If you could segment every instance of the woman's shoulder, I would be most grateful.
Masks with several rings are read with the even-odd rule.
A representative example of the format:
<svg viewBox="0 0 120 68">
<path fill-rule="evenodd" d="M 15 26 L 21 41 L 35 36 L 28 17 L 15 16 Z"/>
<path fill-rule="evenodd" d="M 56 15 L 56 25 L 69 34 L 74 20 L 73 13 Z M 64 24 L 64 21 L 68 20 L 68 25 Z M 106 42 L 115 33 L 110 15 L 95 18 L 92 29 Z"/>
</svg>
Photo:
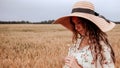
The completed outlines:
<svg viewBox="0 0 120 68">
<path fill-rule="evenodd" d="M 78 47 L 76 46 L 79 45 L 81 41 L 81 38 L 77 38 L 76 42 L 72 43 L 70 47 L 70 49 Z"/>
<path fill-rule="evenodd" d="M 76 48 L 76 44 L 74 43 L 70 45 L 72 46 L 69 47 L 69 50 L 72 50 Z"/>
<path fill-rule="evenodd" d="M 110 46 L 107 46 L 109 45 L 102 41 L 99 43 L 102 45 L 103 51 L 111 51 Z"/>
</svg>

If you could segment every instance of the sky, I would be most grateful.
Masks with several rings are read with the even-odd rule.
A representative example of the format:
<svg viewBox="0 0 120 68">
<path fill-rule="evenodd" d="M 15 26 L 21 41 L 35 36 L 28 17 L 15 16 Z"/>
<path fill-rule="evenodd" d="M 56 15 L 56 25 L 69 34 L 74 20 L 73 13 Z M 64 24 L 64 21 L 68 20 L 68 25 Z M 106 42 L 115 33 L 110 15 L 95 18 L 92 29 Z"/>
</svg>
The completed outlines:
<svg viewBox="0 0 120 68">
<path fill-rule="evenodd" d="M 54 20 L 60 17 L 70 14 L 72 9 L 73 4 L 78 1 L 82 1 L 84 0 L 0 0 L 0 21 L 23 21 L 38 22 L 46 20 L 51 20 L 55 19 Z M 112 21 L 120 21 L 120 0 L 85 0 L 85 1 L 89 1 L 93 3 L 95 7 L 95 11 L 104 16 L 108 19 Z"/>
</svg>

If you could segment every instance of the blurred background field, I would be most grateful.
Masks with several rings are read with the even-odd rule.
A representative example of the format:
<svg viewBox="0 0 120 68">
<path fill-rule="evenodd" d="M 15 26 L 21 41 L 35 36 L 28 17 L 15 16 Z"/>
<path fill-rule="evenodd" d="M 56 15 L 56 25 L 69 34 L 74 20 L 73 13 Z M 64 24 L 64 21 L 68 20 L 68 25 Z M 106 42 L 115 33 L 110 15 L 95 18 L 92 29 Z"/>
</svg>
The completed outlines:
<svg viewBox="0 0 120 68">
<path fill-rule="evenodd" d="M 62 68 L 62 67 L 64 64 L 63 59 L 67 54 L 68 49 L 72 42 L 72 33 L 68 30 L 62 26 L 58 24 L 0 24 L 0 68 Z M 120 26 L 118 23 L 117 26 L 112 30 L 108 32 L 107 32 L 109 40 L 110 41 L 113 48 L 115 52 L 116 56 L 116 68 L 120 68 L 120 32 Z"/>
</svg>

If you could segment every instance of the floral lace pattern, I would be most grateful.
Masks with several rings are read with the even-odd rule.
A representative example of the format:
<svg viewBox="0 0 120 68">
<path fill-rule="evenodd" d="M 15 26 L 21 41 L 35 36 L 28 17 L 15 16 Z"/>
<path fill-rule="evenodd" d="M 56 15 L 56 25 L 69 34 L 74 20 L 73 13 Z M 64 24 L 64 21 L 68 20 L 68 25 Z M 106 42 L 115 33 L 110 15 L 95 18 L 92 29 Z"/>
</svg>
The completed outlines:
<svg viewBox="0 0 120 68">
<path fill-rule="evenodd" d="M 70 55 L 74 56 L 77 60 L 79 64 L 83 66 L 83 68 L 95 68 L 95 64 L 93 63 L 93 59 L 92 54 L 89 48 L 89 45 L 85 46 L 83 49 L 79 50 L 78 49 L 79 45 L 81 41 L 81 39 L 78 39 L 77 43 L 76 44 L 72 44 L 74 45 L 70 47 L 68 53 L 68 55 Z M 109 49 L 106 45 L 105 47 L 105 44 L 101 42 L 101 43 L 104 47 L 103 46 L 104 50 L 104 53 L 103 53 L 105 57 L 105 62 L 107 62 L 103 64 L 103 68 L 115 68 L 114 64 L 110 55 L 110 47 Z M 97 62 L 97 68 L 102 68 L 99 62 Z M 68 66 L 64 65 L 63 68 L 70 68 Z"/>
</svg>

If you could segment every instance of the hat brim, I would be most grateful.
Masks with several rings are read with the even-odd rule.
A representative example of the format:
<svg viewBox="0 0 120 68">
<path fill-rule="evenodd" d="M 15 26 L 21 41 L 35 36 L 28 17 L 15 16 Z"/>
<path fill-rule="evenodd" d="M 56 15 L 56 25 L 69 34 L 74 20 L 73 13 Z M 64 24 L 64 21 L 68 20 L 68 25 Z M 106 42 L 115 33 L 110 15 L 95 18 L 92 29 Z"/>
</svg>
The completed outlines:
<svg viewBox="0 0 120 68">
<path fill-rule="evenodd" d="M 53 24 L 57 23 L 61 24 L 65 27 L 72 31 L 72 27 L 73 28 L 70 23 L 70 17 L 74 16 L 79 17 L 81 17 L 89 20 L 95 24 L 104 32 L 105 32 L 109 31 L 115 27 L 115 23 L 111 22 L 109 23 L 104 19 L 98 16 L 97 16 L 90 14 L 86 13 L 82 13 L 76 12 L 77 13 L 73 13 L 67 16 L 64 16 L 59 18 L 53 22 Z M 88 24 L 89 24 L 89 23 L 88 22 Z"/>
</svg>

